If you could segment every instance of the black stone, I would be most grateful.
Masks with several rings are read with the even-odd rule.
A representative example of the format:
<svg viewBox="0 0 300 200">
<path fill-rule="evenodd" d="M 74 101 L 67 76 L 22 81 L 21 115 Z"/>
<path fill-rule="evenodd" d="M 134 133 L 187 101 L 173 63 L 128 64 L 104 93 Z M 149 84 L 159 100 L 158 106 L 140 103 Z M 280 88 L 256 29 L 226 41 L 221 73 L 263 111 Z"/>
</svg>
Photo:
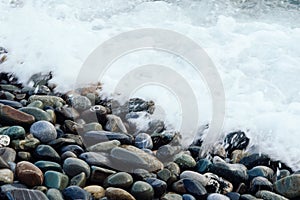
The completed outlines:
<svg viewBox="0 0 300 200">
<path fill-rule="evenodd" d="M 78 186 L 70 186 L 66 188 L 62 192 L 65 199 L 66 200 L 73 200 L 77 199 L 84 200 L 92 200 L 92 198 L 90 194 Z"/>
<path fill-rule="evenodd" d="M 225 149 L 229 154 L 230 155 L 233 151 L 238 149 L 242 150 L 246 148 L 248 145 L 250 140 L 246 135 L 245 133 L 241 131 L 236 131 L 238 132 L 232 132 L 226 135 L 226 136 L 224 140 L 225 145 Z"/>
</svg>

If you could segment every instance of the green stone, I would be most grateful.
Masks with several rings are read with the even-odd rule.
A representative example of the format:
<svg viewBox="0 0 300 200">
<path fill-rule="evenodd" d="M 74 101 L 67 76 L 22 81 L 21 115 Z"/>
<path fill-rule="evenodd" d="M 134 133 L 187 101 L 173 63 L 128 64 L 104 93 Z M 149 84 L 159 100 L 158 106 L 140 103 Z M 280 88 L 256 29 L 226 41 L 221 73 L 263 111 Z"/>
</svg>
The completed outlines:
<svg viewBox="0 0 300 200">
<path fill-rule="evenodd" d="M 27 105 L 27 107 L 33 107 L 43 109 L 44 107 L 44 105 L 42 101 L 37 100 L 35 101 L 34 101 Z"/>
<path fill-rule="evenodd" d="M 44 172 L 51 170 L 51 171 L 55 171 L 62 172 L 62 168 L 61 167 L 58 163 L 50 161 L 38 161 L 34 163 L 36 167 L 37 166 L 39 168 Z"/>
<path fill-rule="evenodd" d="M 14 92 L 18 90 L 19 90 L 19 88 L 13 85 L 5 84 L 0 84 L 0 89 L 5 90 L 10 92 Z"/>
<path fill-rule="evenodd" d="M 64 200 L 62 193 L 57 189 L 53 188 L 50 188 L 47 192 L 46 194 L 49 200 Z"/>
<path fill-rule="evenodd" d="M 21 161 L 22 160 L 29 161 L 33 158 L 32 157 L 30 152 L 21 151 L 20 150 L 17 154 Z"/>
<path fill-rule="evenodd" d="M 9 128 L 11 127 L 7 126 L 3 126 L 5 127 L 0 127 L 0 135 L 1 135 Z"/>
<path fill-rule="evenodd" d="M 51 122 L 52 120 L 48 113 L 41 109 L 36 107 L 25 107 L 18 109 L 23 112 L 31 115 L 34 116 L 34 117 L 36 121 L 40 121 L 42 120 Z"/>
<path fill-rule="evenodd" d="M 96 122 L 94 122 L 87 124 L 83 125 L 83 130 L 84 132 L 93 131 L 101 131 L 103 130 L 102 125 Z"/>
<path fill-rule="evenodd" d="M 38 139 L 34 138 L 27 138 L 24 140 L 19 140 L 18 145 L 18 149 L 27 150 L 31 150 L 36 148 L 40 143 L 40 141 Z"/>
<path fill-rule="evenodd" d="M 75 185 L 80 187 L 84 187 L 86 183 L 86 174 L 83 172 L 81 172 L 81 173 L 73 177 L 70 181 L 70 185 Z"/>
<path fill-rule="evenodd" d="M 133 181 L 133 179 L 131 175 L 125 172 L 121 172 L 114 174 L 108 177 L 107 179 L 107 183 L 109 187 L 114 187 L 126 189 L 130 187 L 132 185 Z"/>
<path fill-rule="evenodd" d="M 68 186 L 69 180 L 68 176 L 65 175 L 65 174 L 55 171 L 50 171 L 52 170 L 48 171 L 47 171 L 44 176 L 45 180 L 45 186 L 47 186 L 49 188 L 55 188 L 59 190 L 62 190 Z"/>
<path fill-rule="evenodd" d="M 175 158 L 174 162 L 178 164 L 180 168 L 184 169 L 188 169 L 192 168 L 196 166 L 196 162 L 193 157 L 187 154 L 181 153 L 182 154 L 178 154 Z"/>
<path fill-rule="evenodd" d="M 154 191 L 151 185 L 145 182 L 141 181 L 138 181 L 134 183 L 131 189 L 131 194 L 138 200 L 152 200 L 154 196 Z"/>
<path fill-rule="evenodd" d="M 6 130 L 5 130 L 3 134 L 6 135 L 7 135 L 12 139 L 10 140 L 23 139 L 25 138 L 25 133 L 26 133 L 24 128 L 20 126 L 12 126 L 10 127 Z"/>
<path fill-rule="evenodd" d="M 38 100 L 43 102 L 44 106 L 48 106 L 57 107 L 57 104 L 65 104 L 65 101 L 61 98 L 56 96 L 42 95 L 33 95 L 28 98 L 30 99 L 28 99 L 30 103 L 34 101 Z"/>
</svg>

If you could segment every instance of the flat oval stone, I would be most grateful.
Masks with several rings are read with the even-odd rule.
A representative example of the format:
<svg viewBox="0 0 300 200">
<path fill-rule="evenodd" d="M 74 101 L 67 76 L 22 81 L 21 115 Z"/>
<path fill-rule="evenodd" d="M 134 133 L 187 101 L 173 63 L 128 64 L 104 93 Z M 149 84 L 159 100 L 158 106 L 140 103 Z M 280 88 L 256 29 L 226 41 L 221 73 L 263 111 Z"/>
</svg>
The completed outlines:
<svg viewBox="0 0 300 200">
<path fill-rule="evenodd" d="M 63 169 L 67 175 L 72 177 L 82 172 L 84 172 L 88 178 L 90 175 L 90 166 L 84 161 L 80 159 L 76 158 L 68 158 L 64 161 L 63 165 Z"/>
<path fill-rule="evenodd" d="M 147 148 L 145 149 L 151 149 L 153 148 L 153 144 L 152 139 L 150 135 L 146 133 L 139 133 L 135 138 L 135 146 L 141 149 Z"/>
<path fill-rule="evenodd" d="M 0 156 L 4 161 L 9 162 L 15 162 L 16 156 L 16 151 L 14 149 L 7 147 L 4 147 L 0 148 Z"/>
<path fill-rule="evenodd" d="M 266 166 L 268 166 L 270 161 L 270 159 L 267 155 L 263 154 L 255 153 L 256 154 L 251 154 L 242 158 L 239 163 L 245 165 L 248 169 L 252 169 L 253 167 L 261 165 Z"/>
<path fill-rule="evenodd" d="M 55 150 L 55 149 L 48 145 L 39 145 L 35 150 L 35 155 L 38 159 L 42 159 L 55 162 L 60 162 L 61 159 L 59 155 Z"/>
<path fill-rule="evenodd" d="M 62 154 L 61 155 L 61 159 L 64 160 L 68 158 L 77 158 L 77 155 L 74 153 L 70 151 L 67 151 Z"/>
<path fill-rule="evenodd" d="M 73 177 L 70 181 L 70 185 L 75 185 L 80 187 L 84 187 L 86 184 L 87 178 L 85 173 L 83 172 L 81 172 L 81 173 Z"/>
<path fill-rule="evenodd" d="M 210 160 L 206 158 L 202 159 L 201 158 L 198 162 L 197 160 L 197 165 L 196 163 L 195 169 L 198 173 L 203 174 L 209 171 L 209 169 L 211 165 L 212 164 Z"/>
<path fill-rule="evenodd" d="M 273 187 L 272 183 L 267 179 L 268 178 L 258 176 L 258 177 L 253 178 L 250 183 L 250 187 L 249 191 L 252 193 L 255 193 L 260 190 L 267 190 L 272 191 Z"/>
<path fill-rule="evenodd" d="M 3 184 L 8 184 L 12 183 L 14 179 L 14 175 L 12 171 L 9 169 L 0 169 L 0 182 L 1 186 Z"/>
<path fill-rule="evenodd" d="M 18 200 L 22 199 L 39 200 L 49 200 L 46 195 L 42 192 L 38 190 L 32 190 L 20 188 L 21 189 L 16 189 L 6 192 L 6 197 L 10 200 Z"/>
<path fill-rule="evenodd" d="M 76 154 L 77 155 L 79 155 L 83 153 L 85 151 L 78 145 L 73 144 L 71 145 L 63 146 L 61 149 L 61 153 L 63 153 L 67 151 L 70 151 Z"/>
<path fill-rule="evenodd" d="M 66 200 L 73 200 L 77 199 L 84 200 L 89 200 L 91 199 L 91 195 L 88 192 L 81 188 L 77 186 L 70 186 L 66 188 L 62 192 L 65 199 Z"/>
<path fill-rule="evenodd" d="M 250 180 L 252 180 L 254 178 L 259 176 L 264 177 L 270 180 L 272 180 L 272 179 L 274 175 L 274 171 L 270 168 L 266 166 L 257 166 L 253 168 L 247 172 Z"/>
<path fill-rule="evenodd" d="M 42 185 L 44 177 L 42 171 L 37 167 L 33 164 L 27 161 L 22 161 L 18 163 L 17 163 L 15 171 L 19 181 L 31 187 L 36 186 Z"/>
<path fill-rule="evenodd" d="M 47 186 L 49 188 L 54 188 L 60 190 L 62 190 L 68 186 L 69 180 L 68 176 L 65 175 L 65 174 L 55 171 L 50 171 L 52 170 L 48 171 L 47 171 L 44 176 L 45 178 L 45 186 Z"/>
<path fill-rule="evenodd" d="M 50 188 L 50 190 L 49 188 L 46 194 L 49 200 L 64 200 L 62 193 L 58 190 L 54 188 Z"/>
<path fill-rule="evenodd" d="M 110 187 L 106 189 L 105 196 L 110 200 L 136 200 L 131 194 L 126 191 L 122 189 L 118 188 L 117 188 Z"/>
<path fill-rule="evenodd" d="M 216 193 L 214 193 L 210 194 L 207 198 L 207 200 L 230 200 L 230 198 L 224 195 Z"/>
<path fill-rule="evenodd" d="M 24 106 L 20 103 L 16 101 L 10 100 L 6 100 L 0 99 L 0 104 L 4 104 L 5 105 L 10 106 L 16 109 L 21 108 Z"/>
<path fill-rule="evenodd" d="M 44 107 L 44 106 L 43 102 L 42 102 L 38 100 L 37 100 L 35 101 L 34 101 L 27 105 L 26 107 L 31 107 L 43 109 Z"/>
<path fill-rule="evenodd" d="M 300 195 L 300 186 L 299 188 L 300 182 L 300 174 L 293 174 L 295 175 L 288 176 L 277 181 L 273 185 L 276 192 L 288 198 L 292 198 L 299 197 Z"/>
<path fill-rule="evenodd" d="M 131 175 L 125 172 L 119 172 L 117 173 L 112 175 L 108 177 L 106 182 L 109 188 L 110 187 L 114 187 L 126 189 L 130 187 L 132 185 L 133 181 L 133 179 Z"/>
<path fill-rule="evenodd" d="M 87 147 L 87 150 L 93 152 L 109 152 L 114 148 L 119 146 L 122 144 L 117 140 L 110 140 L 112 141 L 101 142 L 91 146 Z"/>
<path fill-rule="evenodd" d="M 94 199 L 99 199 L 105 196 L 105 189 L 103 187 L 96 185 L 91 185 L 84 188 L 84 190 L 85 190 L 89 193 L 91 194 Z"/>
<path fill-rule="evenodd" d="M 10 127 L 4 131 L 4 133 L 2 134 L 7 135 L 9 136 L 11 140 L 22 139 L 26 138 L 25 137 L 25 129 L 23 127 L 19 126 L 12 126 Z"/>
<path fill-rule="evenodd" d="M 154 196 L 154 191 L 151 185 L 146 182 L 140 181 L 138 181 L 134 183 L 131 189 L 131 194 L 138 200 L 152 200 Z"/>
<path fill-rule="evenodd" d="M 23 112 L 11 107 L 6 105 L 0 104 L 0 120 L 2 125 L 13 125 L 28 126 L 34 123 L 35 119 L 33 116 Z"/>
<path fill-rule="evenodd" d="M 77 110 L 82 111 L 88 109 L 92 106 L 91 101 L 85 96 L 77 95 L 79 96 L 73 96 L 75 97 L 71 98 L 71 105 Z"/>
<path fill-rule="evenodd" d="M 62 172 L 62 168 L 61 167 L 58 163 L 49 161 L 38 161 L 33 164 L 36 166 L 44 172 L 48 171 L 49 170 L 55 171 Z"/>
<path fill-rule="evenodd" d="M 156 178 L 149 178 L 145 180 L 147 181 L 146 182 L 150 184 L 154 190 L 154 197 L 159 198 L 164 194 L 166 193 L 167 187 L 167 183 L 163 181 Z"/>
<path fill-rule="evenodd" d="M 43 143 L 46 143 L 51 141 L 57 138 L 57 133 L 55 127 L 50 122 L 46 121 L 39 121 L 32 124 L 32 125 L 30 128 L 30 133 L 31 133 Z"/>
<path fill-rule="evenodd" d="M 197 199 L 193 196 L 189 194 L 183 194 L 182 197 L 183 200 L 195 200 Z"/>
<path fill-rule="evenodd" d="M 52 120 L 48 113 L 43 110 L 39 108 L 33 107 L 25 107 L 18 109 L 23 112 L 31 115 L 34 116 L 34 117 L 36 121 L 40 121 L 42 120 L 51 122 Z"/>
<path fill-rule="evenodd" d="M 181 195 L 173 193 L 169 193 L 165 195 L 160 199 L 163 200 L 182 200 L 183 199 Z"/>
<path fill-rule="evenodd" d="M 154 132 L 151 136 L 153 143 L 153 149 L 155 150 L 159 148 L 160 146 L 168 144 L 172 142 L 174 144 L 178 143 L 176 142 L 177 138 L 179 138 L 179 133 L 172 131 L 165 131 L 163 132 Z"/>
<path fill-rule="evenodd" d="M 255 195 L 258 199 L 259 198 L 266 200 L 288 200 L 288 198 L 286 198 L 283 196 L 277 194 L 270 191 L 262 190 L 258 191 Z"/>
<path fill-rule="evenodd" d="M 98 152 L 85 152 L 80 155 L 79 158 L 84 160 L 85 161 L 90 165 L 93 165 L 101 167 L 113 167 L 113 163 L 112 165 L 110 157 L 108 154 Z"/>
</svg>

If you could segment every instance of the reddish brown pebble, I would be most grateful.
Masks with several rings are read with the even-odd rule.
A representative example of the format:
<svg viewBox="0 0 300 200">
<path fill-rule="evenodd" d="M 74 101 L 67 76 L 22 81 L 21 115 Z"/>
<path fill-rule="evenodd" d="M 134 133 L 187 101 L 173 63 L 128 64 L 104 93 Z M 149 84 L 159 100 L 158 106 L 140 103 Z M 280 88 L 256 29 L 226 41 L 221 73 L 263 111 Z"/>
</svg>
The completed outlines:
<svg viewBox="0 0 300 200">
<path fill-rule="evenodd" d="M 43 176 L 43 172 L 37 167 L 33 164 L 29 162 L 25 161 L 20 161 L 22 162 L 17 163 L 16 168 L 16 174 L 18 178 L 19 181 L 31 187 L 36 186 L 42 185 L 44 177 Z"/>
</svg>

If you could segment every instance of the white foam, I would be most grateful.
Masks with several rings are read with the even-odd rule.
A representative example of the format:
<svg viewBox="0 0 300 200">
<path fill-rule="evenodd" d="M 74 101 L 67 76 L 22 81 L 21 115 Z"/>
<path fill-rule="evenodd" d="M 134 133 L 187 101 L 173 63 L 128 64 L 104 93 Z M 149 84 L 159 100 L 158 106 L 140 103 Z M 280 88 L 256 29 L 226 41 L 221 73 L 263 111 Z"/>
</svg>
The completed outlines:
<svg viewBox="0 0 300 200">
<path fill-rule="evenodd" d="M 189 37 L 200 44 L 210 56 L 218 69 L 224 84 L 226 96 L 226 117 L 224 127 L 224 131 L 241 128 L 250 130 L 248 134 L 252 138 L 252 142 L 259 144 L 259 150 L 287 163 L 295 169 L 300 169 L 299 127 L 300 121 L 300 77 L 300 22 L 299 12 L 285 8 L 263 5 L 257 6 L 253 0 L 248 4 L 242 4 L 234 5 L 238 2 L 233 0 L 223 1 L 180 1 L 176 3 L 157 1 L 90 0 L 84 1 L 75 0 L 71 2 L 30 0 L 19 3 L 10 4 L 3 0 L 0 3 L 0 44 L 9 50 L 8 61 L 1 65 L 1 70 L 15 72 L 22 80 L 26 80 L 32 73 L 53 70 L 55 77 L 53 81 L 59 84 L 60 89 L 67 89 L 72 87 L 83 62 L 92 51 L 105 40 L 124 31 L 145 27 L 165 28 L 177 31 Z M 193 75 L 186 64 L 169 55 L 165 56 L 144 52 L 139 55 L 150 55 L 142 61 L 146 63 L 152 59 L 173 66 L 183 73 L 193 86 L 202 102 L 200 108 L 202 122 L 209 121 L 211 116 L 209 97 L 207 91 L 203 89 L 203 82 Z M 136 54 L 119 61 L 125 69 L 142 63 Z M 169 93 L 158 92 L 165 98 L 157 98 L 157 93 L 153 98 L 170 108 L 178 108 L 175 100 L 170 102 Z M 118 79 L 111 75 L 104 84 L 110 89 Z M 168 110 L 171 114 L 168 119 L 173 123 L 178 121 L 178 112 Z M 150 88 L 138 94 L 152 94 Z"/>
</svg>

